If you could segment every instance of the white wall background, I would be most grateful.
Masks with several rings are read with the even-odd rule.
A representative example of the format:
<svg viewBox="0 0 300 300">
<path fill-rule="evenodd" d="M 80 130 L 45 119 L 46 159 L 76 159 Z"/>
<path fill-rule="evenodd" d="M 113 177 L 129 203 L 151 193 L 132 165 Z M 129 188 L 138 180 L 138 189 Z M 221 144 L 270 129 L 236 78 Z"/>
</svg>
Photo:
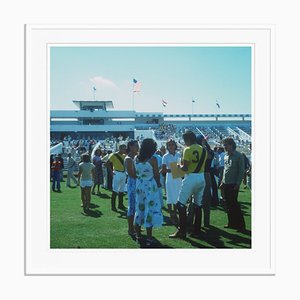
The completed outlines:
<svg viewBox="0 0 300 300">
<path fill-rule="evenodd" d="M 1 275 L 1 285 L 0 294 L 2 299 L 78 299 L 109 298 L 176 299 L 196 298 L 211 299 L 233 299 L 276 298 L 297 298 L 298 290 L 299 251 L 298 246 L 299 192 L 297 188 L 297 151 L 290 146 L 298 147 L 297 122 L 299 95 L 299 32 L 300 24 L 297 1 L 261 1 L 219 0 L 211 1 L 187 0 L 178 2 L 157 0 L 145 1 L 138 0 L 82 1 L 40 1 L 34 0 L 20 1 L 13 0 L 3 2 L 0 12 L 1 48 L 0 52 L 1 142 L 1 197 L 2 207 L 0 219 L 1 225 L 1 253 L 0 257 Z M 163 24 L 276 24 L 276 51 L 277 147 L 276 224 L 276 236 L 277 276 L 268 277 L 243 276 L 191 277 L 24 277 L 24 270 L 24 183 L 23 179 L 24 107 L 24 23 L 43 24 L 99 24 L 103 23 L 144 24 L 158 23 Z M 14 117 L 9 113 L 14 110 Z M 12 145 L 8 152 L 7 145 Z"/>
</svg>

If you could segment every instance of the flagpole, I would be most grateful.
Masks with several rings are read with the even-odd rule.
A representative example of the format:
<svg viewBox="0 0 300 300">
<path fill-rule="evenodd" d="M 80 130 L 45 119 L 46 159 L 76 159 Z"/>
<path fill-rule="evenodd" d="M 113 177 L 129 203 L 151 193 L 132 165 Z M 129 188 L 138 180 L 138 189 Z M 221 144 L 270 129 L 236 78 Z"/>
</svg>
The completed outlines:
<svg viewBox="0 0 300 300">
<path fill-rule="evenodd" d="M 194 114 L 194 104 L 195 100 L 192 100 L 192 117 Z"/>
<path fill-rule="evenodd" d="M 134 112 L 134 84 L 133 82 L 132 93 L 132 109 Z"/>
<path fill-rule="evenodd" d="M 215 111 L 215 117 L 216 119 L 217 111 L 217 102 L 216 100 Z"/>
</svg>

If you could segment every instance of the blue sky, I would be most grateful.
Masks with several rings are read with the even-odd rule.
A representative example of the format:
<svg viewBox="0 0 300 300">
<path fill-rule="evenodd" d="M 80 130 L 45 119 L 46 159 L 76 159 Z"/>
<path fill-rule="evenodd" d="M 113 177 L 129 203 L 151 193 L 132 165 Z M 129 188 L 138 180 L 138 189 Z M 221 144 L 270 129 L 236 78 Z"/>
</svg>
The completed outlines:
<svg viewBox="0 0 300 300">
<path fill-rule="evenodd" d="M 251 113 L 251 47 L 245 47 L 142 47 L 73 47 L 51 47 L 50 56 L 50 87 L 51 109 L 55 110 L 66 109 L 77 109 L 71 100 L 93 100 L 93 87 L 96 87 L 95 100 L 109 100 L 113 101 L 115 109 L 126 110 L 132 110 L 132 101 L 133 77 L 141 83 L 141 92 L 134 95 L 134 107 L 136 111 L 146 112 L 185 113 L 202 113 Z M 167 108 L 162 107 L 162 98 L 167 102 Z M 217 110 L 216 99 L 222 108 Z M 195 101 L 192 108 L 192 100 Z"/>
</svg>

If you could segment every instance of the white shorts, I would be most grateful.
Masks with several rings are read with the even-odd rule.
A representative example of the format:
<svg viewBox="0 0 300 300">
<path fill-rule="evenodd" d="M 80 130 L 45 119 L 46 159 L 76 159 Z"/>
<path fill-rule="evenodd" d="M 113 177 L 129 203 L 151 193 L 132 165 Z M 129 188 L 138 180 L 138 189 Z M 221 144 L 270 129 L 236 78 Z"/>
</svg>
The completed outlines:
<svg viewBox="0 0 300 300">
<path fill-rule="evenodd" d="M 114 171 L 115 174 L 113 176 L 112 188 L 114 192 L 119 193 L 123 193 L 125 189 L 126 179 L 126 173 L 124 172 Z"/>
<path fill-rule="evenodd" d="M 193 195 L 194 195 L 194 197 L 193 202 L 199 206 L 201 206 L 202 202 L 203 194 L 205 186 L 205 182 L 204 173 L 189 173 L 191 174 L 186 174 L 184 180 L 183 178 L 181 189 L 179 195 L 178 201 L 184 205 L 186 205 L 189 198 Z"/>
<path fill-rule="evenodd" d="M 91 180 L 80 180 L 80 186 L 81 188 L 92 187 L 93 185 L 93 181 Z"/>
</svg>

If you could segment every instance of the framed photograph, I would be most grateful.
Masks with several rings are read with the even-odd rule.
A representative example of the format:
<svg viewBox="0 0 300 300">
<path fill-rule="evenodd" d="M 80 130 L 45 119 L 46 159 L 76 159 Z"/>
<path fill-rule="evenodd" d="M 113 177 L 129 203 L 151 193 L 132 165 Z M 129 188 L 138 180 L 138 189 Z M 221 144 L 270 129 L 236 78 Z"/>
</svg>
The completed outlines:
<svg viewBox="0 0 300 300">
<path fill-rule="evenodd" d="M 25 25 L 26 89 L 25 93 L 26 113 L 26 147 L 25 275 L 275 275 L 274 254 L 274 83 L 274 30 L 272 26 L 189 26 L 54 25 Z M 170 164 L 179 166 L 185 173 L 184 177 L 172 179 Z"/>
</svg>

